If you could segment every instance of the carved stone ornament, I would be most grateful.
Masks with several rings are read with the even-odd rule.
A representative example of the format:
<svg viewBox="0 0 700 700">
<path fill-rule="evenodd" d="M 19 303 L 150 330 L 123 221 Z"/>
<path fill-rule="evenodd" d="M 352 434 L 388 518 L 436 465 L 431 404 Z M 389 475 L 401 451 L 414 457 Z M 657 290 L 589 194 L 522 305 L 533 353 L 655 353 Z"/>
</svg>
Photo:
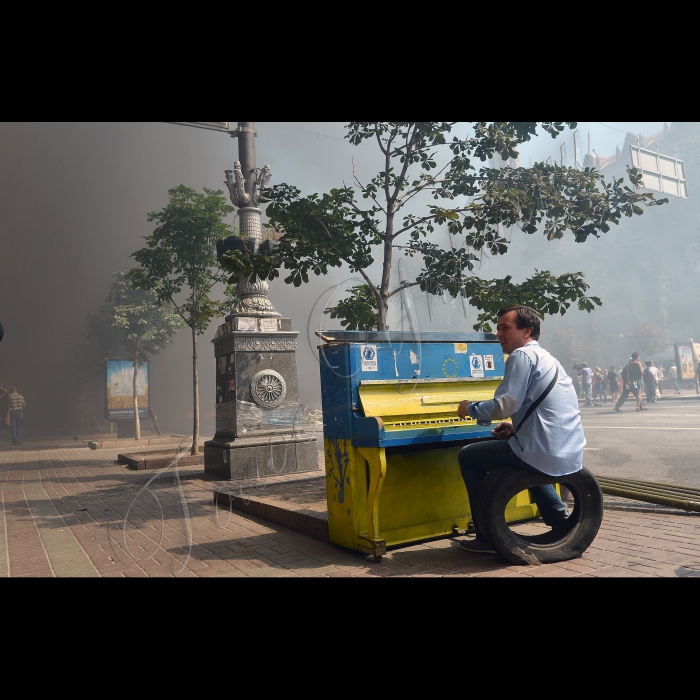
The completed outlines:
<svg viewBox="0 0 700 700">
<path fill-rule="evenodd" d="M 260 352 L 273 351 L 297 351 L 297 338 L 258 338 L 244 337 L 242 338 L 235 338 L 235 351 L 256 351 Z"/>
<path fill-rule="evenodd" d="M 266 187 L 271 177 L 271 171 L 269 165 L 265 165 L 260 172 L 257 178 L 256 183 L 256 189 L 254 195 L 254 204 L 259 205 L 263 189 Z"/>
<path fill-rule="evenodd" d="M 235 161 L 233 174 L 235 181 L 231 176 L 231 170 L 225 170 L 226 179 L 225 183 L 228 187 L 232 204 L 237 207 L 242 207 L 250 202 L 250 195 L 245 193 L 245 179 L 242 173 L 240 161 Z"/>
<path fill-rule="evenodd" d="M 281 313 L 277 312 L 267 296 L 269 287 L 267 282 L 263 280 L 258 280 L 253 283 L 244 277 L 240 277 L 237 286 L 238 300 L 232 311 L 232 316 L 276 317 L 281 317 Z"/>
<path fill-rule="evenodd" d="M 283 402 L 287 392 L 287 386 L 285 380 L 277 371 L 267 369 L 256 373 L 251 383 L 251 393 L 254 401 L 263 408 L 273 408 L 278 406 Z"/>
</svg>

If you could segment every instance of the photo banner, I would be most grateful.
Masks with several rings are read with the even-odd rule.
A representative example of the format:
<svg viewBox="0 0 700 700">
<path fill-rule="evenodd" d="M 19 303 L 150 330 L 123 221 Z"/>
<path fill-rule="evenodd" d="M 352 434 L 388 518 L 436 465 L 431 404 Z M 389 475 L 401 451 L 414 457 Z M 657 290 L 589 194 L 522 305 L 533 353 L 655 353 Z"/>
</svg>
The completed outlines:
<svg viewBox="0 0 700 700">
<path fill-rule="evenodd" d="M 689 343 L 675 343 L 676 358 L 678 374 L 678 378 L 684 380 L 695 380 L 695 354 L 693 344 Z"/>
<path fill-rule="evenodd" d="M 105 421 L 134 421 L 133 382 L 134 368 L 131 360 L 117 359 L 108 359 L 105 363 Z M 138 369 L 136 392 L 138 404 L 140 420 L 147 420 L 150 416 L 148 362 L 144 362 Z"/>
</svg>

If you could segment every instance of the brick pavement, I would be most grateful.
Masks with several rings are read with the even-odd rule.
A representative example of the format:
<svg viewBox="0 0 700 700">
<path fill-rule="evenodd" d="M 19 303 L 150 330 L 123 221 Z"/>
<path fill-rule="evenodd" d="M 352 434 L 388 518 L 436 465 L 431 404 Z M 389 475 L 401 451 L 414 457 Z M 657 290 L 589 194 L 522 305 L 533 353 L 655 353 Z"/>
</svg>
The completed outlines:
<svg viewBox="0 0 700 700">
<path fill-rule="evenodd" d="M 379 565 L 371 558 L 238 513 L 216 509 L 212 502 L 213 483 L 199 468 L 153 473 L 135 472 L 116 462 L 118 449 L 95 452 L 66 439 L 47 439 L 0 447 L 0 576 L 25 577 L 388 577 L 500 577 L 515 578 L 700 577 L 700 515 L 606 496 L 604 522 L 594 544 L 577 560 L 535 567 L 510 565 L 496 556 L 467 554 L 459 549 L 459 539 L 445 539 L 390 551 Z"/>
</svg>

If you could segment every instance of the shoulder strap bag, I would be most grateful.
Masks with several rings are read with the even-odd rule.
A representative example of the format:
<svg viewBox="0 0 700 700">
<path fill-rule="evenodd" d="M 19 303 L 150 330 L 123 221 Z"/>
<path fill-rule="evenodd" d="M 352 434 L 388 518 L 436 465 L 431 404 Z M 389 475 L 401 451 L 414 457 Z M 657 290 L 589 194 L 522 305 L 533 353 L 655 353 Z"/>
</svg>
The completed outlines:
<svg viewBox="0 0 700 700">
<path fill-rule="evenodd" d="M 555 385 L 558 379 L 558 366 L 555 369 L 555 376 L 547 387 L 537 400 L 532 403 L 528 409 L 525 415 L 521 420 L 513 433 L 517 434 L 526 419 L 532 414 L 551 391 Z"/>
</svg>

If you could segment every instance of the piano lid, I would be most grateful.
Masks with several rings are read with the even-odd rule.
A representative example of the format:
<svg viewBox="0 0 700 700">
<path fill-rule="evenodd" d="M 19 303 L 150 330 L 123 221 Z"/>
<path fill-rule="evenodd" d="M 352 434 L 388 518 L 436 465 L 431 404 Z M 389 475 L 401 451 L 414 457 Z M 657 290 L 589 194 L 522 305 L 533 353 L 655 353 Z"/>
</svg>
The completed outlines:
<svg viewBox="0 0 700 700">
<path fill-rule="evenodd" d="M 416 333 L 400 331 L 359 331 L 337 330 L 318 330 L 315 334 L 328 342 L 355 343 L 374 343 L 379 342 L 402 343 L 426 342 L 459 343 L 497 342 L 496 335 L 489 333 L 463 332 L 428 332 Z"/>
</svg>

